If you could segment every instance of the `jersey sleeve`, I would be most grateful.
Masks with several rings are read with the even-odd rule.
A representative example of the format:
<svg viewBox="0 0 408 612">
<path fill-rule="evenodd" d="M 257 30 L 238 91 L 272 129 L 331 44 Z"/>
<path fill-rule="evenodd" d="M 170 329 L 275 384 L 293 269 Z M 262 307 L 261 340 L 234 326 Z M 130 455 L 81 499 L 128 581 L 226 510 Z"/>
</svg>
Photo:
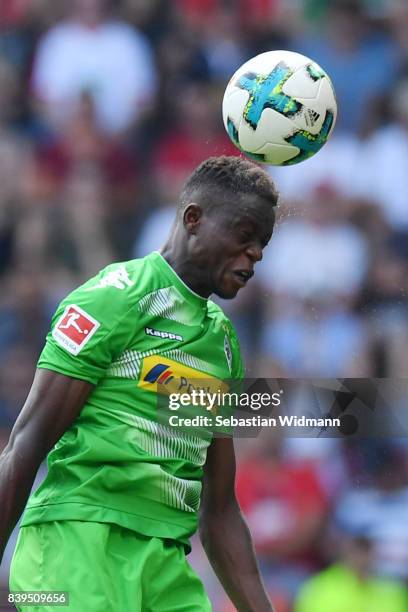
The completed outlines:
<svg viewBox="0 0 408 612">
<path fill-rule="evenodd" d="M 46 343 L 38 362 L 37 367 L 52 370 L 74 378 L 78 378 L 96 384 L 117 354 L 126 348 L 135 325 L 129 325 L 128 318 L 133 309 L 132 288 L 124 282 L 116 285 L 106 285 L 105 278 L 115 272 L 115 266 L 110 266 L 95 277 L 68 295 L 60 304 L 52 319 L 51 329 L 47 337 Z M 135 308 L 135 318 L 137 313 Z"/>
</svg>

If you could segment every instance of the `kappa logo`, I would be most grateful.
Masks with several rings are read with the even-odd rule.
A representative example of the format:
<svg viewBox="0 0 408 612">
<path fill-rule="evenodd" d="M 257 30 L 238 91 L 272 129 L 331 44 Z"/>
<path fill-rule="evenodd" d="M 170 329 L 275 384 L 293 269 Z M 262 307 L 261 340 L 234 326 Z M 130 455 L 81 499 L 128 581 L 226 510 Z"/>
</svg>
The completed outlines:
<svg viewBox="0 0 408 612">
<path fill-rule="evenodd" d="M 159 337 L 163 339 L 175 340 L 179 341 L 183 341 L 183 337 L 181 335 L 155 329 L 149 327 L 145 327 L 145 333 L 150 336 Z"/>
<path fill-rule="evenodd" d="M 53 329 L 52 334 L 57 343 L 73 355 L 77 355 L 91 338 L 101 324 L 77 305 L 70 305 L 66 307 L 64 312 Z"/>
</svg>

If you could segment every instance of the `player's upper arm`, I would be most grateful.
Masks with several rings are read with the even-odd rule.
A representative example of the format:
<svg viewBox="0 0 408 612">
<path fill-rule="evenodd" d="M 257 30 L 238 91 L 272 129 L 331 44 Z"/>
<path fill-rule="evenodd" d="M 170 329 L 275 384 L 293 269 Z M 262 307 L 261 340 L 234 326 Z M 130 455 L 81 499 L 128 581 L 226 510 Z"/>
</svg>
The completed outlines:
<svg viewBox="0 0 408 612">
<path fill-rule="evenodd" d="M 233 504 L 236 504 L 235 491 L 235 474 L 236 470 L 234 446 L 232 438 L 215 438 L 208 449 L 206 463 L 204 469 L 202 501 L 201 505 L 202 513 L 207 514 L 221 514 Z"/>
<path fill-rule="evenodd" d="M 25 455 L 29 454 L 38 465 L 42 462 L 48 452 L 70 426 L 77 416 L 93 387 L 89 382 L 71 378 L 55 372 L 46 370 L 37 370 L 29 395 L 15 424 L 6 450 Z"/>
</svg>

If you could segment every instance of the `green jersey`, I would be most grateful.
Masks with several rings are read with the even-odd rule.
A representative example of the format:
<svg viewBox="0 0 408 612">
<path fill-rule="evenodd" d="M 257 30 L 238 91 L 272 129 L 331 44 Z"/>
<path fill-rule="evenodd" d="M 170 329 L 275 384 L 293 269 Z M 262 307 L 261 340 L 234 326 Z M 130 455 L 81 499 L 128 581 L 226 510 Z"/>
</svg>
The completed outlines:
<svg viewBox="0 0 408 612">
<path fill-rule="evenodd" d="M 175 539 L 187 544 L 190 536 L 196 530 L 203 468 L 211 438 L 176 431 L 157 420 L 158 383 L 182 391 L 195 381 L 205 379 L 206 387 L 215 390 L 224 379 L 242 379 L 242 363 L 236 334 L 231 324 L 218 306 L 190 290 L 157 251 L 142 259 L 110 265 L 63 300 L 56 312 L 38 367 L 52 370 L 71 377 L 88 381 L 95 386 L 78 417 L 48 455 L 48 476 L 30 498 L 22 522 L 22 526 L 56 520 L 78 520 L 114 523 L 145 535 Z"/>
</svg>

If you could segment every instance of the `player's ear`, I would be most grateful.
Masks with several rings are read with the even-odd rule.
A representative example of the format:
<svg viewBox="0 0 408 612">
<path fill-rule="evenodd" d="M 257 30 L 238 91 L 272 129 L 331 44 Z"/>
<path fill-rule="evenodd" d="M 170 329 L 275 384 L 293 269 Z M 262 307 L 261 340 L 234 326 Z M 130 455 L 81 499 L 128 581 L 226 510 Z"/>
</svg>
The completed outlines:
<svg viewBox="0 0 408 612">
<path fill-rule="evenodd" d="M 195 234 L 201 222 L 203 215 L 203 211 L 202 207 L 198 204 L 194 203 L 190 203 L 184 211 L 183 216 L 183 223 L 189 234 Z"/>
</svg>

